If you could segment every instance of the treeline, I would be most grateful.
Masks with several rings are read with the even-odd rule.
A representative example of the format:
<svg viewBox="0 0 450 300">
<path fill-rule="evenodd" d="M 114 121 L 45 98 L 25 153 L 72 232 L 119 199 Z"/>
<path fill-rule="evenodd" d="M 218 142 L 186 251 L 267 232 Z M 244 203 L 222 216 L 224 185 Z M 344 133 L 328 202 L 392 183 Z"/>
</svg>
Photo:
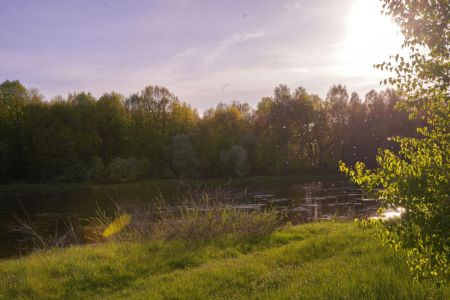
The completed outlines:
<svg viewBox="0 0 450 300">
<path fill-rule="evenodd" d="M 409 121 L 406 113 L 393 110 L 399 98 L 394 90 L 387 90 L 379 93 L 373 90 L 366 94 L 363 102 L 356 93 L 349 94 L 345 86 L 337 85 L 331 87 L 325 100 L 308 92 L 303 88 L 297 88 L 292 92 L 284 85 L 276 86 L 273 97 L 264 97 L 255 109 L 244 103 L 221 104 L 204 112 L 202 117 L 189 105 L 181 101 L 167 89 L 159 86 L 148 86 L 141 91 L 126 98 L 116 93 L 106 93 L 98 99 L 85 92 L 70 94 L 67 98 L 57 97 L 47 102 L 36 89 L 27 89 L 18 81 L 5 81 L 0 86 L 0 180 L 7 183 L 14 180 L 63 181 L 108 181 L 121 182 L 153 177 L 199 177 L 244 176 L 250 174 L 290 174 L 304 172 L 319 172 L 336 171 L 339 159 L 351 164 L 361 160 L 372 166 L 378 148 L 393 148 L 387 138 L 394 135 L 410 136 L 415 134 L 416 125 Z"/>
</svg>

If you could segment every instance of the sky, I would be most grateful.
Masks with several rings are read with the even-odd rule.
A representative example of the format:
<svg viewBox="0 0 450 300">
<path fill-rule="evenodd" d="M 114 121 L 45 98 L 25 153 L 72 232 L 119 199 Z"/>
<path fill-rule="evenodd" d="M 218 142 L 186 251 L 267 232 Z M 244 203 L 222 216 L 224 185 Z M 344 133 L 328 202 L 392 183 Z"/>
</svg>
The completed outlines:
<svg viewBox="0 0 450 300">
<path fill-rule="evenodd" d="M 362 96 L 371 89 L 382 89 L 378 82 L 388 75 L 373 68 L 373 64 L 387 60 L 388 56 L 399 52 L 402 39 L 398 29 L 387 16 L 381 15 L 381 3 L 377 0 L 143 0 L 126 1 L 122 0 L 53 0 L 0 0 L 0 81 L 18 79 L 27 87 L 37 88 L 48 100 L 57 95 L 65 96 L 70 92 L 90 91 L 96 98 L 107 92 L 116 91 L 126 96 L 139 91 L 148 85 L 163 85 L 184 101 L 201 110 L 214 106 L 220 102 L 242 101 L 255 106 L 263 96 L 272 96 L 275 85 L 286 84 L 292 89 L 301 86 L 323 98 L 332 84 L 345 84 L 349 91 L 356 91 Z"/>
</svg>

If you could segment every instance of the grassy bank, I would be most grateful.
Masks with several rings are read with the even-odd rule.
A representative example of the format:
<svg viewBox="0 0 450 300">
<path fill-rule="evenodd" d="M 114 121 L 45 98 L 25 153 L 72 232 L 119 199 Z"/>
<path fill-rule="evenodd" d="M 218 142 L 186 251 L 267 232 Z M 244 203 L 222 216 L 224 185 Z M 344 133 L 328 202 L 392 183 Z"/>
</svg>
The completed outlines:
<svg viewBox="0 0 450 300">
<path fill-rule="evenodd" d="M 0 185 L 0 195 L 35 195 L 58 194 L 67 194 L 91 192 L 95 191 L 106 192 L 116 192 L 114 191 L 125 192 L 129 191 L 134 192 L 150 192 L 170 190 L 184 186 L 217 186 L 230 185 L 238 187 L 257 186 L 275 186 L 279 184 L 297 183 L 320 180 L 324 181 L 329 180 L 345 180 L 344 175 L 335 173 L 337 174 L 308 174 L 292 176 L 255 176 L 242 178 L 226 179 L 188 179 L 184 180 L 174 179 L 153 179 L 142 181 L 127 183 L 106 184 L 90 183 L 73 183 L 69 184 L 57 183 L 24 183 L 6 184 Z"/>
<path fill-rule="evenodd" d="M 352 223 L 334 223 L 330 222 L 287 227 L 266 237 L 257 239 L 236 240 L 230 237 L 190 247 L 178 242 L 110 243 L 37 253 L 21 259 L 0 262 L 0 299 L 7 299 L 81 299 L 99 298 L 116 299 L 197 299 L 212 298 L 311 299 L 450 299 L 450 287 L 439 290 L 426 283 L 414 283 L 404 262 L 404 255 L 382 246 L 374 236 L 374 229 L 363 229 Z"/>
</svg>

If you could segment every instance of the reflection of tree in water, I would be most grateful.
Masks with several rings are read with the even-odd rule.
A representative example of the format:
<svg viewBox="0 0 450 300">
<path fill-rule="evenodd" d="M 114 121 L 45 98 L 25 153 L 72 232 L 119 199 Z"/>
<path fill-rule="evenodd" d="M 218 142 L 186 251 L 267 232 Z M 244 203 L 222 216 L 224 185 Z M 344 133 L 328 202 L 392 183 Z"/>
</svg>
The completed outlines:
<svg viewBox="0 0 450 300">
<path fill-rule="evenodd" d="M 311 218 L 315 220 L 321 217 L 322 215 L 322 209 L 320 203 L 318 203 L 317 196 L 322 191 L 323 191 L 322 183 L 320 182 L 314 182 L 304 186 L 305 193 L 304 202 L 310 206 L 310 208 L 308 211 L 308 218 L 311 219 Z"/>
</svg>

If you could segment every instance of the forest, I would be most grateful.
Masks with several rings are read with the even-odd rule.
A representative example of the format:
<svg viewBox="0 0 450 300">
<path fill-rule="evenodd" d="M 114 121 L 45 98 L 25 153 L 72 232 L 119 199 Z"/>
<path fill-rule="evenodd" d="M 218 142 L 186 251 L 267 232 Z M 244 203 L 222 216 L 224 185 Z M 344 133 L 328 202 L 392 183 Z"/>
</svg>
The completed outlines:
<svg viewBox="0 0 450 300">
<path fill-rule="evenodd" d="M 325 99 L 309 93 L 301 86 L 292 91 L 286 84 L 275 87 L 273 96 L 263 97 L 256 107 L 237 101 L 227 104 L 220 104 L 205 111 L 201 114 L 189 104 L 180 100 L 164 86 L 148 86 L 139 92 L 126 97 L 114 92 L 104 94 L 98 99 L 88 92 L 72 93 L 65 98 L 58 96 L 47 102 L 37 89 L 28 89 L 18 81 L 6 80 L 0 86 L 0 181 L 7 183 L 18 181 L 43 182 L 123 182 L 149 178 L 185 178 L 240 177 L 250 175 L 288 175 L 296 173 L 337 172 L 339 160 L 351 165 L 360 160 L 370 167 L 376 166 L 375 158 L 379 148 L 396 150 L 396 144 L 388 140 L 393 136 L 415 136 L 418 121 L 409 120 L 407 112 L 394 109 L 401 98 L 392 88 L 379 92 L 371 90 L 362 98 L 356 93 L 350 93 L 344 85 L 333 85 L 329 90 Z"/>
</svg>

